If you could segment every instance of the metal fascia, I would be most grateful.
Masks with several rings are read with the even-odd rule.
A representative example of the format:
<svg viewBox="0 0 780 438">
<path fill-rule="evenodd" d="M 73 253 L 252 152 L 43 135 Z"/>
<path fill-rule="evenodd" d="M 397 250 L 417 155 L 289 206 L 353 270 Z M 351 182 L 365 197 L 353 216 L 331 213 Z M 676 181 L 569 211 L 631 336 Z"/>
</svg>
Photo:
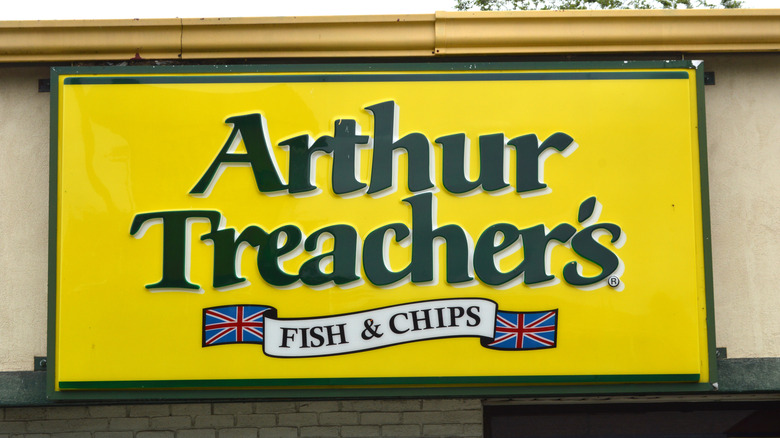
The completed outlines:
<svg viewBox="0 0 780 438">
<path fill-rule="evenodd" d="M 737 9 L 733 10 L 699 10 L 440 12 L 435 14 L 313 17 L 39 21 L 0 22 L 0 63 L 165 59 L 204 59 L 370 57 L 406 57 L 421 58 L 448 55 L 494 55 L 519 54 L 705 52 L 780 52 L 780 9 Z"/>
</svg>

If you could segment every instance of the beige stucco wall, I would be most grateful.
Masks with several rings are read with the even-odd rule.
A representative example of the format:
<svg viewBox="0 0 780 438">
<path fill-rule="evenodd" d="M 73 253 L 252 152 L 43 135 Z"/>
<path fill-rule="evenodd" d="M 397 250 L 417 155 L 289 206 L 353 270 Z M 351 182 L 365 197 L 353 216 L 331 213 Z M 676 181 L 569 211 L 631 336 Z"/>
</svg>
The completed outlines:
<svg viewBox="0 0 780 438">
<path fill-rule="evenodd" d="M 780 357 L 780 293 L 775 292 L 780 281 L 780 269 L 774 269 L 780 261 L 780 245 L 775 244 L 780 231 L 780 86 L 780 54 L 702 56 L 707 71 L 715 71 L 717 84 L 705 88 L 706 93 L 713 242 L 717 346 L 728 348 L 728 357 Z M 48 183 L 48 161 L 49 93 L 37 93 L 37 79 L 48 77 L 47 68 L 0 67 L 0 371 L 32 370 L 34 356 L 46 355 Z"/>
<path fill-rule="evenodd" d="M 46 356 L 48 219 L 49 93 L 38 93 L 38 78 L 48 78 L 48 68 L 13 68 L 1 67 L 0 72 L 0 371 L 29 370 L 33 369 L 33 356 Z"/>
<path fill-rule="evenodd" d="M 716 72 L 716 85 L 705 87 L 709 157 L 714 282 L 715 286 L 715 313 L 717 345 L 728 348 L 728 357 L 780 357 L 780 268 L 780 161 L 780 54 L 764 54 L 760 55 L 722 55 L 705 57 L 705 70 Z"/>
</svg>

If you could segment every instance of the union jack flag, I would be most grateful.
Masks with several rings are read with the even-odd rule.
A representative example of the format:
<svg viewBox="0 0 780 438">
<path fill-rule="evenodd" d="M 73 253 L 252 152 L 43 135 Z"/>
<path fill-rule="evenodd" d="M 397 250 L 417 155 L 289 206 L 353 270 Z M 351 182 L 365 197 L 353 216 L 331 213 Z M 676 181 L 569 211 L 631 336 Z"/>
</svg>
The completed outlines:
<svg viewBox="0 0 780 438">
<path fill-rule="evenodd" d="M 523 350 L 553 348 L 556 346 L 557 324 L 557 310 L 534 312 L 497 312 L 495 334 L 492 340 L 488 339 L 482 344 L 489 348 L 511 350 Z"/>
<path fill-rule="evenodd" d="M 222 344 L 241 343 L 247 343 L 262 344 L 264 335 L 264 314 L 271 308 L 262 306 L 244 305 L 233 305 L 208 308 L 203 310 L 203 347 Z"/>
</svg>

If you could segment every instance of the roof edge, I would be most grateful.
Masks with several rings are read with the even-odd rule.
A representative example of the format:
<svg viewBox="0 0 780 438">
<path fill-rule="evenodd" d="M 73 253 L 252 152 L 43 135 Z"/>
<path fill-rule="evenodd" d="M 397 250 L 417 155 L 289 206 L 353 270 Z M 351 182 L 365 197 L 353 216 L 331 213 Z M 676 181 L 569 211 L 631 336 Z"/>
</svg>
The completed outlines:
<svg viewBox="0 0 780 438">
<path fill-rule="evenodd" d="M 731 10 L 662 10 L 459 12 L 438 12 L 434 14 L 404 15 L 250 18 L 18 21 L 0 22 L 0 62 L 47 62 L 157 59 L 168 60 L 323 57 L 438 57 L 450 55 L 681 52 L 780 52 L 780 9 L 735 9 Z"/>
</svg>

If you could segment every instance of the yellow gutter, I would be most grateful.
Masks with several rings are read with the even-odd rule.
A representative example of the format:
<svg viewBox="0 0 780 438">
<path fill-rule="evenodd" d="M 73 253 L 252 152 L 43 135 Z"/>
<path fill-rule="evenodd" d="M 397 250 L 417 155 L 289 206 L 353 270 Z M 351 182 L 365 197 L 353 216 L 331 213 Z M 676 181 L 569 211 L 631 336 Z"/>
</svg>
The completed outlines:
<svg viewBox="0 0 780 438">
<path fill-rule="evenodd" d="M 188 59 L 218 58 L 339 57 L 414 56 L 432 56 L 435 42 L 435 15 L 424 15 L 302 17 L 209 19 L 183 19 L 183 58 Z"/>
<path fill-rule="evenodd" d="M 137 57 L 167 59 L 177 59 L 181 51 L 181 23 L 179 19 L 166 19 L 162 20 L 104 20 L 32 21 L 0 22 L 0 62 L 45 62 L 68 61 L 123 60 Z"/>
<path fill-rule="evenodd" d="M 543 11 L 498 13 L 437 13 L 436 49 L 438 54 L 464 54 L 551 53 L 680 52 L 780 51 L 780 9 L 721 10 L 572 11 L 556 12 Z"/>
<path fill-rule="evenodd" d="M 193 19 L 96 20 L 0 22 L 0 62 L 44 62 L 146 59 L 208 59 L 322 57 L 430 57 L 448 55 L 537 54 L 644 52 L 763 52 L 780 50 L 780 9 L 758 10 L 737 10 L 568 11 L 452 12 L 419 15 Z"/>
</svg>

